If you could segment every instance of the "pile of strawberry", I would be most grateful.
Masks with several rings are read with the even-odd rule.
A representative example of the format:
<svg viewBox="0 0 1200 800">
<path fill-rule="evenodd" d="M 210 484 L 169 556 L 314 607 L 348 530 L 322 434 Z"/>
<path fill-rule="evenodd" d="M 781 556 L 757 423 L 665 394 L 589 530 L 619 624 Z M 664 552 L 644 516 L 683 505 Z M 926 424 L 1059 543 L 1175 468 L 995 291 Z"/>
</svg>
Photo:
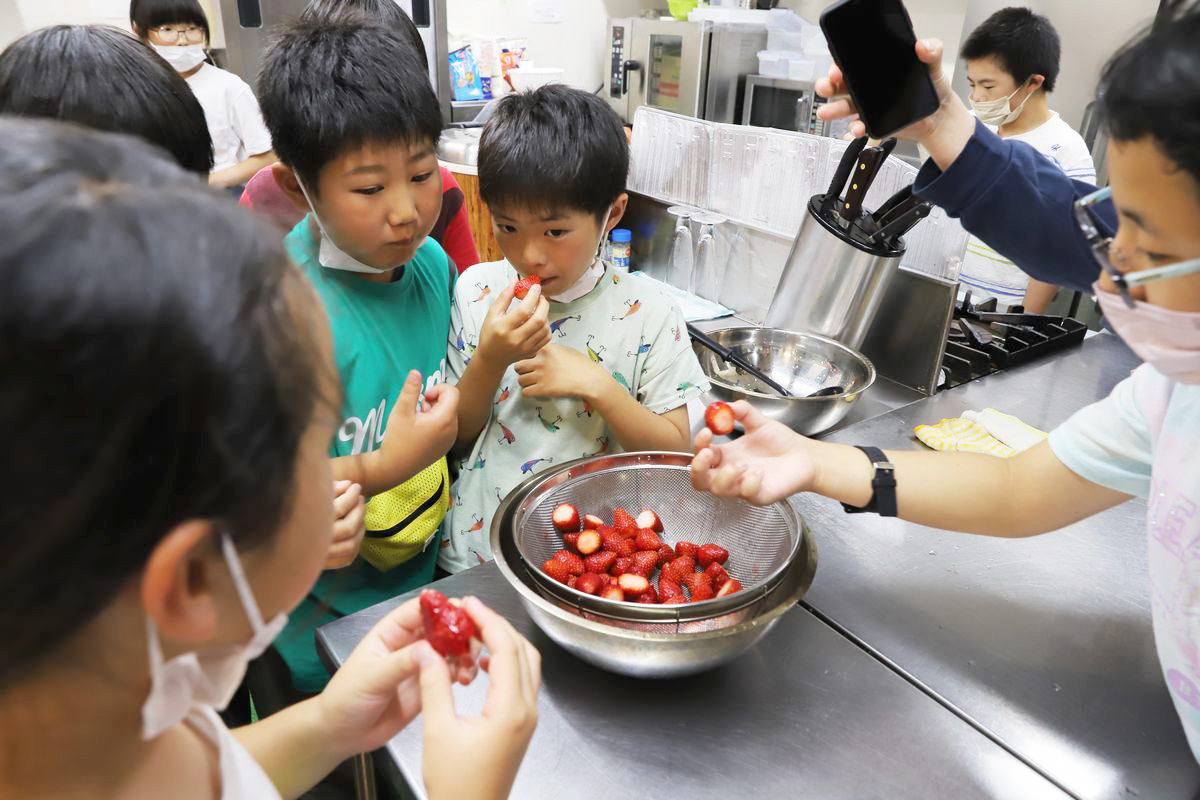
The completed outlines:
<svg viewBox="0 0 1200 800">
<path fill-rule="evenodd" d="M 615 509 L 612 526 L 607 526 L 600 517 L 588 514 L 581 519 L 578 510 L 570 504 L 561 504 L 552 511 L 552 519 L 566 546 L 543 563 L 542 568 L 547 575 L 579 591 L 613 600 L 651 604 L 680 604 L 727 596 L 742 589 L 741 583 L 729 575 L 724 567 L 730 552 L 715 544 L 698 545 L 682 540 L 673 547 L 663 542 L 659 535 L 664 529 L 658 515 L 650 509 L 644 510 L 635 518 L 622 508 Z M 659 577 L 653 582 L 656 569 Z"/>
</svg>

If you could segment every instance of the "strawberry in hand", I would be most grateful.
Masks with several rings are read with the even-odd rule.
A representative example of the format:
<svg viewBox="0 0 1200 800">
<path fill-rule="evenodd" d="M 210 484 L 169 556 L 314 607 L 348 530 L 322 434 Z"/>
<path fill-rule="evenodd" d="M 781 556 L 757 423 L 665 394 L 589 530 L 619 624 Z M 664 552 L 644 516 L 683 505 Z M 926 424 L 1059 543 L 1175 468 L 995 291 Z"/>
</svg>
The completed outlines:
<svg viewBox="0 0 1200 800">
<path fill-rule="evenodd" d="M 516 299 L 523 300 L 534 285 L 540 285 L 542 281 L 540 277 L 536 275 L 527 275 L 520 278 L 516 283 L 514 289 L 514 295 Z"/>
<path fill-rule="evenodd" d="M 478 631 L 472 619 L 457 605 L 451 603 L 445 595 L 434 589 L 425 589 L 420 594 L 420 605 L 425 638 L 436 652 L 446 658 L 453 668 L 474 661 L 472 639 L 478 639 Z"/>
</svg>

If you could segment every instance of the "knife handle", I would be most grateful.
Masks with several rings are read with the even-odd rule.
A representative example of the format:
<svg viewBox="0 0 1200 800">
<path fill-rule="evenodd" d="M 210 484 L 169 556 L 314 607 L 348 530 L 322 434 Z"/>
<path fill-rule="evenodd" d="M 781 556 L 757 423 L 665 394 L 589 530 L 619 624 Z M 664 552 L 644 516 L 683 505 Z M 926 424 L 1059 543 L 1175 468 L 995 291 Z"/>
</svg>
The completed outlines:
<svg viewBox="0 0 1200 800">
<path fill-rule="evenodd" d="M 866 148 L 862 153 L 849 178 L 845 197 L 838 207 L 839 215 L 847 222 L 853 222 L 858 216 L 861 210 L 864 199 L 872 181 L 882 153 L 881 148 Z"/>
</svg>

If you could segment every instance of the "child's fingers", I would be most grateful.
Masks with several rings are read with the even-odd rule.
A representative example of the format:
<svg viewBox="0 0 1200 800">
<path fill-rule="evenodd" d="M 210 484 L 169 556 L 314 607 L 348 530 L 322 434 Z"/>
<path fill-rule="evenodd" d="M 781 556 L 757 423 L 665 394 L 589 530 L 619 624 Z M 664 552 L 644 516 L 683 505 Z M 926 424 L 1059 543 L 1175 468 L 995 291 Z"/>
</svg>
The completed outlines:
<svg viewBox="0 0 1200 800">
<path fill-rule="evenodd" d="M 397 407 L 391 412 L 409 418 L 415 417 L 421 397 L 422 376 L 418 370 L 410 370 L 397 399 Z"/>
<path fill-rule="evenodd" d="M 335 494 L 341 494 L 349 489 L 353 484 L 352 480 L 345 479 L 334 481 L 334 488 Z"/>
<path fill-rule="evenodd" d="M 427 729 L 440 724 L 447 724 L 457 717 L 451 686 L 451 678 L 448 666 L 445 661 L 427 642 L 422 640 L 413 645 L 411 652 L 420 670 L 420 686 L 423 712 Z"/>
<path fill-rule="evenodd" d="M 515 282 L 506 286 L 497 296 L 489 308 L 485 318 L 485 324 L 494 321 L 495 318 L 505 313 L 514 298 Z"/>
<path fill-rule="evenodd" d="M 740 483 L 746 469 L 745 464 L 734 464 L 730 463 L 723 466 L 711 473 L 710 491 L 714 494 L 721 496 L 736 496 L 739 492 Z"/>
<path fill-rule="evenodd" d="M 486 606 L 475 597 L 467 597 L 462 606 L 479 628 L 481 637 L 490 654 L 489 670 L 492 686 L 485 704 L 485 716 L 496 716 L 498 706 L 502 708 L 512 701 L 513 697 L 522 693 L 522 665 L 520 661 L 520 650 L 525 640 L 514 630 L 509 622 Z"/>
<path fill-rule="evenodd" d="M 352 483 L 349 488 L 334 498 L 334 505 L 335 515 L 336 519 L 342 519 L 353 510 L 362 498 L 361 487 L 358 483 Z"/>
<path fill-rule="evenodd" d="M 693 442 L 694 446 L 694 452 L 698 454 L 703 450 L 711 446 L 713 439 L 713 435 L 710 429 L 703 427 L 698 432 L 695 437 Z"/>
</svg>

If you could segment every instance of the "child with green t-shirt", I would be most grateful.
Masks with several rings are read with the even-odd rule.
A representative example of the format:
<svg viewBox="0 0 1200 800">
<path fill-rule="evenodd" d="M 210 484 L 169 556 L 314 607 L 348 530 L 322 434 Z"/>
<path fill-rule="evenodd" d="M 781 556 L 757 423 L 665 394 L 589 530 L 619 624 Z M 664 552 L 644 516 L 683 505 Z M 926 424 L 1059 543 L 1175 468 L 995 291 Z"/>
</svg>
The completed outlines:
<svg viewBox="0 0 1200 800">
<path fill-rule="evenodd" d="M 274 168 L 274 179 L 298 206 L 312 210 L 284 239 L 289 255 L 311 281 L 328 314 L 343 395 L 339 424 L 332 445 L 334 477 L 340 480 L 336 513 L 352 517 L 355 493 L 368 497 L 364 526 L 345 524 L 327 563 L 338 570 L 325 572 L 276 642 L 300 693 L 317 692 L 329 678 L 315 651 L 313 629 L 319 625 L 432 581 L 436 558 L 436 536 L 448 505 L 449 480 L 445 456 L 456 435 L 457 390 L 444 384 L 444 359 L 454 273 L 442 248 L 427 236 L 439 214 L 442 190 L 435 149 L 442 125 L 440 108 L 411 44 L 396 32 L 376 25 L 298 22 L 284 29 L 265 57 L 258 85 L 259 100 L 280 161 Z"/>
<path fill-rule="evenodd" d="M 600 98 L 558 84 L 504 99 L 485 128 L 479 152 L 480 189 L 494 219 L 496 240 L 507 259 L 473 266 L 461 275 L 456 291 L 448 352 L 449 373 L 460 389 L 459 428 L 454 452 L 460 467 L 439 559 L 440 566 L 454 573 L 491 559 L 490 521 L 502 497 L 523 480 L 549 466 L 585 456 L 624 450 L 688 451 L 691 442 L 687 403 L 707 388 L 707 380 L 694 354 L 679 306 L 642 276 L 618 271 L 596 256 L 599 244 L 622 217 L 627 201 L 628 146 L 620 119 Z M 541 282 L 514 304 L 516 279 L 535 275 Z"/>
</svg>

